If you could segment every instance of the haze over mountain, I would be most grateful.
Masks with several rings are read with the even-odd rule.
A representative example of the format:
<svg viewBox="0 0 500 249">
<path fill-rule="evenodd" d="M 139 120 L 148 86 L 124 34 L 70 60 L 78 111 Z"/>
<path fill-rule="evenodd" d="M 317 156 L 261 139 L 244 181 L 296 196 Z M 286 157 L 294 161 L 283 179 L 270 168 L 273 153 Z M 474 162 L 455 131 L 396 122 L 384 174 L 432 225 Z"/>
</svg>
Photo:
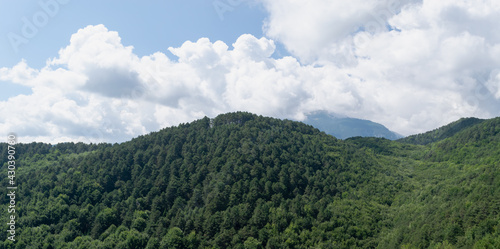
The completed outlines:
<svg viewBox="0 0 500 249">
<path fill-rule="evenodd" d="M 309 114 L 303 122 L 313 126 L 326 133 L 335 136 L 336 138 L 343 139 L 359 136 L 364 137 L 382 137 L 390 140 L 394 140 L 404 137 L 391 131 L 384 126 L 380 124 L 367 120 L 352 118 L 324 111 L 318 111 Z"/>
<path fill-rule="evenodd" d="M 100 144 L 66 143 L 54 145 L 38 143 L 16 145 L 17 214 L 15 243 L 9 240 L 7 232 L 0 233 L 0 248 L 314 248 L 497 248 L 500 243 L 500 193 L 500 117 L 475 123 L 460 121 L 451 126 L 458 128 L 451 132 L 448 125 L 423 135 L 444 134 L 421 146 L 419 141 L 391 141 L 383 138 L 361 137 L 339 140 L 303 123 L 238 112 L 221 115 L 213 119 L 207 118 L 154 132 L 120 144 Z M 2 187 L 8 184 L 7 171 L 0 171 Z M 8 197 L 1 200 L 0 209 L 7 211 Z M 7 156 L 7 144 L 1 143 L 0 151 Z M 6 169 L 8 157 L 0 157 L 0 162 Z M 1 220 L 6 224 L 8 218 L 5 214 Z"/>
</svg>

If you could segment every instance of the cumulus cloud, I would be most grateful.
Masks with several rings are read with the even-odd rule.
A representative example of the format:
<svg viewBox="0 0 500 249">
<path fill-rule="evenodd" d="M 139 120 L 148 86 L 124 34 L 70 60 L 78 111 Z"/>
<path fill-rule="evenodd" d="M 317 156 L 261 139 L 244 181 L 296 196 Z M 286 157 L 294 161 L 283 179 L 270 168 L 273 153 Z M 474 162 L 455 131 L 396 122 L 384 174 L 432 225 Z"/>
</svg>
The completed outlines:
<svg viewBox="0 0 500 249">
<path fill-rule="evenodd" d="M 362 0 L 342 1 L 320 0 L 300 0 L 296 1 L 276 0 L 260 0 L 270 14 L 265 22 L 264 29 L 269 37 L 281 41 L 289 51 L 305 62 L 310 63 L 320 61 L 333 61 L 340 65 L 347 64 L 346 58 L 339 57 L 338 55 L 346 56 L 352 52 L 350 47 L 343 40 L 362 29 L 372 33 L 383 32 L 387 30 L 386 23 L 388 18 L 399 12 L 404 5 L 417 1 L 411 0 Z"/>
<path fill-rule="evenodd" d="M 4 113 L 0 128 L 3 132 L 16 131 L 23 139 L 50 142 L 75 141 L 95 142 L 106 141 L 124 141 L 138 135 L 183 122 L 188 122 L 206 115 L 211 116 L 226 112 L 240 110 L 284 118 L 303 118 L 304 110 L 313 99 L 323 92 L 313 85 L 322 81 L 325 88 L 331 88 L 323 77 L 332 77 L 326 68 L 316 68 L 312 66 L 303 66 L 293 57 L 275 59 L 271 57 L 275 49 L 274 41 L 266 38 L 257 38 L 251 35 L 242 35 L 231 47 L 220 41 L 211 42 L 206 37 L 194 42 L 188 41 L 178 48 L 168 48 L 170 52 L 179 58 L 175 62 L 160 52 L 139 58 L 131 48 L 123 45 L 117 32 L 110 31 L 102 25 L 84 27 L 73 35 L 68 46 L 60 50 L 58 56 L 49 60 L 46 66 L 40 69 L 32 69 L 23 61 L 11 68 L 1 68 L 0 79 L 30 86 L 34 93 L 28 96 L 19 96 L 0 103 L 0 112 Z M 341 94 L 350 95 L 349 88 L 333 87 L 336 100 Z M 325 104 L 334 104 L 337 102 L 325 100 Z"/>
<path fill-rule="evenodd" d="M 493 24 L 500 21 L 500 4 L 496 1 L 451 1 L 337 1 L 316 0 L 308 1 L 281 1 L 261 0 L 269 13 L 266 26 L 266 35 L 285 45 L 293 55 L 303 63 L 325 67 L 331 65 L 351 77 L 342 81 L 359 102 L 340 109 L 344 114 L 378 121 L 403 134 L 409 134 L 426 131 L 465 116 L 494 117 L 500 113 L 496 73 L 500 66 L 498 52 L 500 43 L 498 25 Z M 351 110 L 355 105 L 358 111 Z"/>
<path fill-rule="evenodd" d="M 32 68 L 23 61 L 11 68 L 0 68 L 0 80 L 21 84 L 32 88 L 32 95 L 21 95 L 0 103 L 0 132 L 15 131 L 28 142 L 33 140 L 50 142 L 73 141 L 96 142 L 105 141 L 118 142 L 165 127 L 207 116 L 213 117 L 220 113 L 241 110 L 269 116 L 302 120 L 309 111 L 325 110 L 353 117 L 373 120 L 405 135 L 426 131 L 465 116 L 492 117 L 500 114 L 500 33 L 496 24 L 500 21 L 500 4 L 493 0 L 397 1 L 338 1 L 316 0 L 303 1 L 259 0 L 270 14 L 264 24 L 266 37 L 258 38 L 244 33 L 232 44 L 201 38 L 196 41 L 186 41 L 182 46 L 168 49 L 178 59 L 172 60 L 163 51 L 140 57 L 133 53 L 133 47 L 123 45 L 118 33 L 101 25 L 84 27 L 72 36 L 68 45 L 64 48 L 42 68 Z M 272 57 L 277 43 L 282 43 L 292 55 L 281 58 Z"/>
</svg>

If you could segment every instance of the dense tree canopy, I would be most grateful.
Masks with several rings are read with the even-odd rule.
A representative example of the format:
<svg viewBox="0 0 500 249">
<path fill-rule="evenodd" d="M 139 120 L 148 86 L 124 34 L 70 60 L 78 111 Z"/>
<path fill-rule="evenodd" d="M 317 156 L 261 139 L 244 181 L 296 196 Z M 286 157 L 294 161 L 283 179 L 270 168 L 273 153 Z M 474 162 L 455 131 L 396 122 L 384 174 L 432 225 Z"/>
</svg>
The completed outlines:
<svg viewBox="0 0 500 249">
<path fill-rule="evenodd" d="M 430 139 L 395 141 L 377 138 L 355 138 L 339 140 L 302 123 L 263 117 L 241 112 L 236 112 L 164 129 L 121 144 L 96 144 L 69 143 L 54 145 L 38 143 L 16 145 L 18 193 L 16 243 L 9 241 L 6 232 L 0 233 L 0 248 L 290 248 L 498 248 L 500 244 L 500 172 L 500 119 L 470 122 L 447 131 L 438 130 L 421 136 Z M 2 187 L 7 185 L 7 144 L 1 144 L 3 169 L 0 173 Z M 0 209 L 7 210 L 9 198 L 3 198 Z M 4 210 L 1 221 L 7 224 L 8 214 Z"/>
</svg>

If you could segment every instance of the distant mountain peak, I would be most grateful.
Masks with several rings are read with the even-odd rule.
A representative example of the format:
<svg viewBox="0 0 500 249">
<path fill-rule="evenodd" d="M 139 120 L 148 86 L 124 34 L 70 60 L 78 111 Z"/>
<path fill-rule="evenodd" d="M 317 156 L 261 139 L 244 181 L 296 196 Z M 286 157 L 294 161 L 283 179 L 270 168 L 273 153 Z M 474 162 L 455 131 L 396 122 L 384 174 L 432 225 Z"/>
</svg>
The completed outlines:
<svg viewBox="0 0 500 249">
<path fill-rule="evenodd" d="M 308 114 L 306 119 L 302 122 L 313 126 L 318 129 L 337 138 L 342 139 L 359 136 L 364 137 L 376 137 L 385 138 L 391 140 L 401 139 L 403 136 L 391 131 L 381 124 L 366 120 L 354 118 L 339 114 L 326 111 L 315 111 Z"/>
</svg>

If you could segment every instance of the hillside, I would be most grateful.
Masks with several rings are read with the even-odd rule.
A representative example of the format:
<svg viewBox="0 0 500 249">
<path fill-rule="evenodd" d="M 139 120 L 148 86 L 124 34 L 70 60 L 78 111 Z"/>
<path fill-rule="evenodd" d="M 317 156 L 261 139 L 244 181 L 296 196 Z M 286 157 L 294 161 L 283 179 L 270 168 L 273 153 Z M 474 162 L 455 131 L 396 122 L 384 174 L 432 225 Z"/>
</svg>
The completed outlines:
<svg viewBox="0 0 500 249">
<path fill-rule="evenodd" d="M 500 193 L 498 163 L 500 119 L 492 119 L 469 127 L 441 141 L 425 145 L 416 145 L 379 138 L 355 138 L 339 140 L 303 123 L 269 118 L 240 112 L 221 115 L 214 119 L 207 118 L 154 132 L 121 144 L 84 145 L 71 143 L 54 146 L 36 143 L 17 145 L 18 215 L 15 246 L 7 238 L 7 233 L 0 233 L 0 248 L 297 248 L 496 248 L 500 242 Z M 465 149 L 473 155 L 482 155 L 481 160 L 456 161 L 456 157 Z M 7 172 L 3 169 L 1 176 L 3 186 L 7 186 Z M 6 211 L 9 199 L 4 198 L 0 208 Z M 1 144 L 2 154 L 7 155 L 6 144 Z M 7 212 L 3 212 L 3 222 L 7 223 Z"/>
<path fill-rule="evenodd" d="M 424 145 L 442 140 L 451 137 L 457 133 L 467 128 L 483 122 L 485 120 L 474 118 L 463 118 L 459 120 L 434 130 L 425 133 L 414 135 L 399 139 L 400 142 Z"/>
</svg>

